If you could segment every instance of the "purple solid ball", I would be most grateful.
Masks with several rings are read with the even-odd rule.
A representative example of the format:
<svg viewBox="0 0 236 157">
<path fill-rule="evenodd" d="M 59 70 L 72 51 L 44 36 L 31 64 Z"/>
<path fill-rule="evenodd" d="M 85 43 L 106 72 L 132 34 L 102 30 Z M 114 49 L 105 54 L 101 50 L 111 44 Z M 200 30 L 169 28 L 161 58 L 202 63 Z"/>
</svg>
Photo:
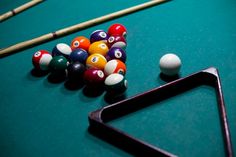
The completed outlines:
<svg viewBox="0 0 236 157">
<path fill-rule="evenodd" d="M 126 61 L 126 53 L 122 48 L 116 47 L 111 47 L 106 56 L 106 58 L 108 61 L 113 59 L 117 59 L 120 60 L 125 63 Z"/>
<path fill-rule="evenodd" d="M 92 43 L 98 41 L 104 41 L 106 43 L 108 38 L 110 37 L 108 35 L 105 31 L 101 30 L 97 30 L 93 32 L 92 32 L 90 36 L 90 42 Z"/>
</svg>

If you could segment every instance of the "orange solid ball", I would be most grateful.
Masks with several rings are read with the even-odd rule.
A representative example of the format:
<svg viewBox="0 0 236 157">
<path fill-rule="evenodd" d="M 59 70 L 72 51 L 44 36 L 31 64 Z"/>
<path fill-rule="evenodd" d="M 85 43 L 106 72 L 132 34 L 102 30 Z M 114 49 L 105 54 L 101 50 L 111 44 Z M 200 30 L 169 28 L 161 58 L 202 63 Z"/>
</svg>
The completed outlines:
<svg viewBox="0 0 236 157">
<path fill-rule="evenodd" d="M 90 40 L 87 38 L 83 36 L 79 36 L 79 37 L 74 38 L 71 43 L 71 47 L 73 51 L 74 50 L 77 48 L 81 48 L 87 51 L 88 51 L 88 50 L 90 46 Z"/>
</svg>

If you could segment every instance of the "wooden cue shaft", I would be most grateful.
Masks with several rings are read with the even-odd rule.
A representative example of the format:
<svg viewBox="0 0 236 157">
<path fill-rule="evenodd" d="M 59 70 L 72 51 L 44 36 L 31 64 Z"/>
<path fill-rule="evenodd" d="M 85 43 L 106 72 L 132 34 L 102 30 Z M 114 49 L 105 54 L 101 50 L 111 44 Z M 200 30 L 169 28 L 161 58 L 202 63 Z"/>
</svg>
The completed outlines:
<svg viewBox="0 0 236 157">
<path fill-rule="evenodd" d="M 33 39 L 29 40 L 10 46 L 6 48 L 0 49 L 0 58 L 20 51 L 37 45 L 50 41 L 57 38 L 62 37 L 87 28 L 116 18 L 135 12 L 146 8 L 154 6 L 161 3 L 169 1 L 170 0 L 152 0 L 154 1 L 149 1 L 142 4 L 138 5 L 119 11 L 102 16 L 91 20 L 74 25 L 57 31 L 55 32 L 49 33 Z"/>
<path fill-rule="evenodd" d="M 0 23 L 13 16 L 19 13 L 24 11 L 25 10 L 30 8 L 38 4 L 39 3 L 43 2 L 45 0 L 33 0 L 31 1 L 26 3 L 16 8 L 1 15 L 0 16 Z"/>
</svg>

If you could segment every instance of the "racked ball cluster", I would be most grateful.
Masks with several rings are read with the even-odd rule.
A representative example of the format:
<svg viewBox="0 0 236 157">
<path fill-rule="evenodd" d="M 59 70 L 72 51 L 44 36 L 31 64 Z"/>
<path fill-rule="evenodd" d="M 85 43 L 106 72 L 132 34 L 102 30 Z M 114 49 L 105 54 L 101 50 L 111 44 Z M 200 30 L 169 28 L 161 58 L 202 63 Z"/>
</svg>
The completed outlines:
<svg viewBox="0 0 236 157">
<path fill-rule="evenodd" d="M 87 87 L 100 87 L 105 85 L 105 89 L 110 93 L 121 93 L 125 91 L 127 87 L 127 80 L 125 79 L 126 69 L 126 54 L 125 50 L 127 45 L 126 40 L 127 29 L 123 25 L 119 24 L 112 24 L 106 33 L 104 30 L 97 30 L 91 33 L 90 39 L 83 36 L 80 36 L 73 39 L 70 46 L 64 43 L 60 43 L 56 45 L 53 49 L 51 55 L 48 51 L 42 50 L 39 51 L 34 54 L 32 59 L 34 67 L 39 70 L 49 70 L 53 73 L 60 72 L 67 72 L 67 76 L 69 80 L 74 81 L 84 81 Z"/>
</svg>

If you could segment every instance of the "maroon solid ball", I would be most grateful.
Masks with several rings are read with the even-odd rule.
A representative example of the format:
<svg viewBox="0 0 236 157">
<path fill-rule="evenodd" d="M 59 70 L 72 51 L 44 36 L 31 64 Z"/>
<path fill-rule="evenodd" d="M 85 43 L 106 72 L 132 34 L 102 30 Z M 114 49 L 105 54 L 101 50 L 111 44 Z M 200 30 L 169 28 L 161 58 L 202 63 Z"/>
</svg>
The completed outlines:
<svg viewBox="0 0 236 157">
<path fill-rule="evenodd" d="M 123 36 L 117 35 L 113 35 L 109 37 L 107 43 L 109 48 L 115 47 L 119 47 L 120 48 L 125 49 L 127 44 L 126 41 L 126 40 Z"/>
<path fill-rule="evenodd" d="M 104 84 L 105 76 L 102 70 L 91 68 L 92 69 L 87 69 L 84 74 L 84 78 L 83 76 L 86 85 L 89 86 L 99 86 Z"/>
</svg>

